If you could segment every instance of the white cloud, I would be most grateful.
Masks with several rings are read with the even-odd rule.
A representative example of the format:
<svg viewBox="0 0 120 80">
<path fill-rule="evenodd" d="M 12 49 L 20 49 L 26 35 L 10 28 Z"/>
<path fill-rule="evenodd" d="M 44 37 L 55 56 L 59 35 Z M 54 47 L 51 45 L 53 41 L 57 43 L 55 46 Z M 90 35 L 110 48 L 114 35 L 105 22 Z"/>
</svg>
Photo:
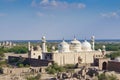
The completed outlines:
<svg viewBox="0 0 120 80">
<path fill-rule="evenodd" d="M 58 6 L 58 3 L 54 0 L 52 0 L 51 3 L 51 5 L 56 6 Z"/>
<path fill-rule="evenodd" d="M 45 16 L 45 14 L 41 12 L 37 12 L 36 15 L 40 17 L 43 16 Z"/>
<path fill-rule="evenodd" d="M 101 16 L 107 18 L 119 18 L 120 16 L 119 12 L 116 11 L 116 12 L 102 13 L 101 12 Z"/>
<path fill-rule="evenodd" d="M 82 9 L 86 7 L 86 5 L 82 3 L 79 3 L 78 6 L 78 8 Z"/>
<path fill-rule="evenodd" d="M 35 2 L 37 1 L 33 0 L 31 5 L 34 7 L 36 6 L 40 8 L 78 8 L 82 9 L 86 7 L 87 6 L 83 3 L 68 3 L 67 1 L 53 0 L 42 0 L 39 2 Z"/>
<path fill-rule="evenodd" d="M 0 13 L 0 17 L 6 16 L 8 15 L 4 13 Z"/>
<path fill-rule="evenodd" d="M 39 3 L 42 4 L 48 4 L 49 2 L 49 0 L 43 0 Z"/>
</svg>

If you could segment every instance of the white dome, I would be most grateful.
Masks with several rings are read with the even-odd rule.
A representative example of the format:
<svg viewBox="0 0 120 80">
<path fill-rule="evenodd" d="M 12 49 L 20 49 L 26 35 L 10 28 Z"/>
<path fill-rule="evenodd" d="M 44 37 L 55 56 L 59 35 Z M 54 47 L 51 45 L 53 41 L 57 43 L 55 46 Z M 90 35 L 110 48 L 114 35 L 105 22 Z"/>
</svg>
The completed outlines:
<svg viewBox="0 0 120 80">
<path fill-rule="evenodd" d="M 85 51 L 91 51 L 92 49 L 91 50 L 91 45 L 86 39 L 82 44 L 82 50 Z"/>
<path fill-rule="evenodd" d="M 45 36 L 42 36 L 42 39 L 45 39 Z"/>
<path fill-rule="evenodd" d="M 118 57 L 114 59 L 116 60 L 114 61 L 120 62 L 120 57 Z"/>
<path fill-rule="evenodd" d="M 71 44 L 80 44 L 81 45 L 80 41 L 78 41 L 75 37 L 73 41 L 71 41 Z"/>
<path fill-rule="evenodd" d="M 70 46 L 71 51 L 78 52 L 82 51 L 81 50 L 81 43 L 82 42 L 78 41 L 75 37 L 73 41 L 71 41 Z"/>
<path fill-rule="evenodd" d="M 69 44 L 63 40 L 59 45 L 58 43 L 58 51 L 61 53 L 65 52 L 69 52 Z"/>
</svg>

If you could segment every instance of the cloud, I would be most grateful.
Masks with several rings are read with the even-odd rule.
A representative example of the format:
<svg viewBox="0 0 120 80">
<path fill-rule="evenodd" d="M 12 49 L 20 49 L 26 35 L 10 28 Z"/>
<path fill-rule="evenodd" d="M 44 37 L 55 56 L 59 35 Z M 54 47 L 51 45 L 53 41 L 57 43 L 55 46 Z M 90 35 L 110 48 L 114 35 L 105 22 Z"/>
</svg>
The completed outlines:
<svg viewBox="0 0 120 80">
<path fill-rule="evenodd" d="M 79 3 L 78 6 L 78 8 L 82 9 L 86 7 L 86 5 L 82 3 Z"/>
<path fill-rule="evenodd" d="M 82 9 L 86 7 L 87 6 L 83 3 L 68 3 L 67 1 L 53 0 L 41 0 L 38 2 L 35 0 L 33 0 L 31 4 L 33 7 L 46 8 L 77 8 Z"/>
<path fill-rule="evenodd" d="M 117 11 L 115 12 L 103 13 L 99 14 L 103 17 L 106 18 L 120 18 L 120 13 Z"/>
<path fill-rule="evenodd" d="M 4 13 L 0 13 L 0 17 L 3 17 L 8 15 Z"/>
<path fill-rule="evenodd" d="M 36 15 L 40 17 L 43 16 L 45 16 L 45 14 L 41 12 L 37 12 Z"/>
</svg>

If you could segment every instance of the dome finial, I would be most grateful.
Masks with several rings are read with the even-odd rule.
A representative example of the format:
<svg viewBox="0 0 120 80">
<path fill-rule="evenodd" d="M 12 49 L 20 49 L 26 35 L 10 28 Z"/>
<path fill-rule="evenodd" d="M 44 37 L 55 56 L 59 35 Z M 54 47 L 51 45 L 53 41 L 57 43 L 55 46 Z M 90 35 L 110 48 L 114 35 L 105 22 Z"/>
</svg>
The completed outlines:
<svg viewBox="0 0 120 80">
<path fill-rule="evenodd" d="M 63 36 L 63 40 L 64 42 L 64 38 Z"/>
<path fill-rule="evenodd" d="M 74 40 L 76 40 L 76 36 L 74 34 Z"/>
<path fill-rule="evenodd" d="M 86 36 L 84 41 L 87 41 Z"/>
</svg>

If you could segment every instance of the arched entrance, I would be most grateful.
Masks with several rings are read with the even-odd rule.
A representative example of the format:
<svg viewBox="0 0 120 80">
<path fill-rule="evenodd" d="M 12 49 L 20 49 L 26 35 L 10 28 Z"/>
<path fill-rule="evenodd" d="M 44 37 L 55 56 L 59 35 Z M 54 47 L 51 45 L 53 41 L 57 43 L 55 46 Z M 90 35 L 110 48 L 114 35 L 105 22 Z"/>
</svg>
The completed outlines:
<svg viewBox="0 0 120 80">
<path fill-rule="evenodd" d="M 103 62 L 102 66 L 102 70 L 106 70 L 107 68 L 107 62 Z"/>
<path fill-rule="evenodd" d="M 38 59 L 41 59 L 41 56 L 38 56 Z"/>
</svg>

